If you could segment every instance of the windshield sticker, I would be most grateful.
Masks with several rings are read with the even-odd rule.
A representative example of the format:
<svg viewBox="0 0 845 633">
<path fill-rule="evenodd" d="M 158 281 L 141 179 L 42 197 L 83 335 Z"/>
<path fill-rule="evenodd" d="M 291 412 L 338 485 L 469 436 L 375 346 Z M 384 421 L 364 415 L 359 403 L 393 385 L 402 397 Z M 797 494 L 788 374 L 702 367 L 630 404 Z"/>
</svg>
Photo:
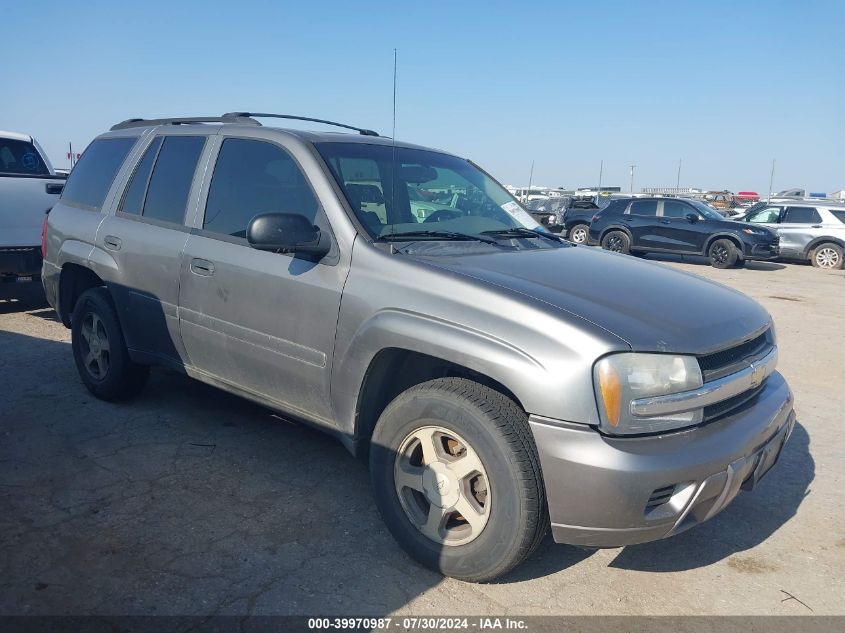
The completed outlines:
<svg viewBox="0 0 845 633">
<path fill-rule="evenodd" d="M 529 213 L 527 213 L 515 200 L 501 205 L 501 208 L 523 225 L 528 228 L 535 228 L 540 226 Z"/>
</svg>

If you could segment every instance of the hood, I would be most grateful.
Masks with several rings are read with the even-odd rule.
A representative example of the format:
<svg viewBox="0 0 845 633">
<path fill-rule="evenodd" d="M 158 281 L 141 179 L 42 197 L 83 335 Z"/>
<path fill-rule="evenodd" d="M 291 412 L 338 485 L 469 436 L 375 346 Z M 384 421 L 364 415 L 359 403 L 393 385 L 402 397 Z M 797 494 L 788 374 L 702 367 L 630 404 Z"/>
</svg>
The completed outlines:
<svg viewBox="0 0 845 633">
<path fill-rule="evenodd" d="M 660 264 L 582 246 L 515 252 L 500 252 L 467 256 L 419 258 L 432 265 L 524 295 L 591 322 L 622 339 L 635 351 L 659 351 L 692 354 L 704 354 L 743 342 L 757 334 L 769 324 L 770 316 L 759 304 L 742 293 L 694 275 Z"/>
</svg>

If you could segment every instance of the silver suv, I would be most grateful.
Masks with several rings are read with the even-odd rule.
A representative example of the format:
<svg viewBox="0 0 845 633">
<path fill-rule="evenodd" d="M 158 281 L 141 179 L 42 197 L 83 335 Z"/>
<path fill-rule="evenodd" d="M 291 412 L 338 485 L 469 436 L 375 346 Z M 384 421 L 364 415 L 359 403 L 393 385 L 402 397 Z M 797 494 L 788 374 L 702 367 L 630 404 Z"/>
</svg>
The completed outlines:
<svg viewBox="0 0 845 633">
<path fill-rule="evenodd" d="M 845 205 L 823 201 L 816 202 L 804 201 L 779 201 L 768 204 L 760 203 L 739 220 L 762 225 L 776 231 L 779 236 L 779 253 L 781 258 L 811 262 L 813 266 L 826 269 L 841 269 L 845 260 Z"/>
<path fill-rule="evenodd" d="M 376 505 L 399 544 L 423 564 L 464 580 L 485 581 L 502 575 L 530 555 L 550 526 L 556 541 L 592 547 L 625 546 L 675 535 L 719 513 L 743 489 L 751 489 L 774 464 L 795 422 L 792 393 L 776 369 L 777 349 L 771 318 L 761 306 L 738 292 L 664 266 L 571 244 L 543 230 L 496 180 L 466 159 L 388 139 L 354 127 L 358 135 L 265 128 L 245 112 L 207 119 L 129 120 L 94 140 L 71 175 L 47 223 L 43 280 L 48 299 L 72 334 L 72 350 L 82 381 L 95 397 L 115 401 L 139 392 L 152 364 L 169 367 L 335 434 L 353 453 L 368 456 Z M 420 200 L 436 206 L 420 214 Z"/>
</svg>

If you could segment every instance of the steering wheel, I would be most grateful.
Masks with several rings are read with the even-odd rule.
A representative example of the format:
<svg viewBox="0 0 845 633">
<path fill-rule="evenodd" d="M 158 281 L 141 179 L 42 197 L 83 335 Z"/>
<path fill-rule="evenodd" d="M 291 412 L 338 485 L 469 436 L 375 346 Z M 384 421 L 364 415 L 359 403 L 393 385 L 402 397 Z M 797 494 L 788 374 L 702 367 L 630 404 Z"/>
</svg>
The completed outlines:
<svg viewBox="0 0 845 633">
<path fill-rule="evenodd" d="M 444 209 L 441 209 L 436 211 L 429 216 L 424 220 L 424 223 L 433 223 L 445 221 L 458 218 L 462 216 L 461 212 L 452 211 Z"/>
</svg>

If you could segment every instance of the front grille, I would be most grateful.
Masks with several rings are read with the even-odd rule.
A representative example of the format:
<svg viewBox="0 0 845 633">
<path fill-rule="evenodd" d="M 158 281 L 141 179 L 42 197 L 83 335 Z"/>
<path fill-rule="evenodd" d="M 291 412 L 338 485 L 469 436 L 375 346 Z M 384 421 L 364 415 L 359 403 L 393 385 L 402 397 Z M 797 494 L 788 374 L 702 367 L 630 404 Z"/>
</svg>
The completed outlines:
<svg viewBox="0 0 845 633">
<path fill-rule="evenodd" d="M 671 485 L 655 489 L 652 493 L 645 507 L 646 512 L 669 501 L 674 493 L 675 489 L 675 485 Z"/>
<path fill-rule="evenodd" d="M 765 380 L 762 384 L 755 388 L 718 403 L 705 407 L 703 411 L 704 421 L 710 421 L 720 417 L 731 411 L 736 409 L 752 399 L 762 391 L 765 385 Z"/>
<path fill-rule="evenodd" d="M 708 382 L 735 372 L 747 367 L 748 362 L 758 359 L 769 353 L 773 346 L 771 330 L 767 330 L 763 334 L 734 347 L 703 356 L 698 358 L 704 381 Z"/>
</svg>

